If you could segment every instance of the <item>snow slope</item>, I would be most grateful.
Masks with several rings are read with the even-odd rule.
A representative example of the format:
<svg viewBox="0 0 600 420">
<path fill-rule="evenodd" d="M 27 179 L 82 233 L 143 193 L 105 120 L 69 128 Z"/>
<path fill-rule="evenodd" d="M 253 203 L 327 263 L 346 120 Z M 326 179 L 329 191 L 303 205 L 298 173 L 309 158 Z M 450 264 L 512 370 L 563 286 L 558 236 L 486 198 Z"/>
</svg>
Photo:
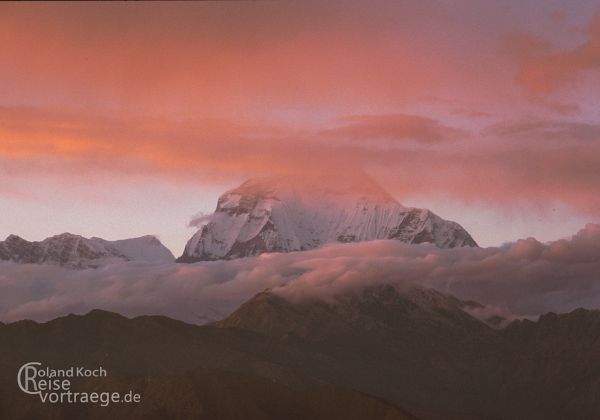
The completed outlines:
<svg viewBox="0 0 600 420">
<path fill-rule="evenodd" d="M 287 252 L 311 249 L 333 242 L 355 242 L 382 239 L 395 239 L 407 243 L 432 243 L 440 247 L 478 246 L 471 236 L 457 223 L 444 220 L 427 209 L 405 208 L 369 178 L 361 176 L 350 176 L 341 180 L 309 180 L 261 178 L 247 181 L 238 187 L 225 193 L 219 198 L 216 211 L 188 242 L 183 254 L 177 261 L 186 262 L 235 258 L 256 255 L 266 252 Z"/>
<path fill-rule="evenodd" d="M 20 263 L 40 263 L 55 264 L 75 268 L 82 268 L 97 267 L 100 263 L 104 263 L 114 260 L 138 260 L 150 262 L 168 262 L 174 260 L 174 256 L 157 238 L 150 236 L 114 241 L 109 241 L 94 237 L 89 239 L 81 236 L 68 233 L 64 233 L 36 242 L 31 242 L 14 235 L 9 235 L 6 240 L 0 243 L 0 260 L 10 261 Z"/>
</svg>

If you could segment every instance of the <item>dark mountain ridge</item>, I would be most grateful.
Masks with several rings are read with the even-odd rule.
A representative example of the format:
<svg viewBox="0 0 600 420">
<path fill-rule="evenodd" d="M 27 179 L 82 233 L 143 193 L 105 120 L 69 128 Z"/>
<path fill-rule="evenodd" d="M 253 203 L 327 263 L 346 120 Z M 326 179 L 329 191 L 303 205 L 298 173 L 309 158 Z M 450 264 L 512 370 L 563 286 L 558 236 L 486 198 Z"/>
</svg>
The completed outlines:
<svg viewBox="0 0 600 420">
<path fill-rule="evenodd" d="M 596 398 L 600 383 L 600 312 L 580 309 L 567 314 L 542 316 L 538 322 L 516 320 L 502 330 L 495 329 L 463 311 L 465 301 L 428 289 L 397 290 L 389 286 L 380 286 L 338 296 L 334 301 L 305 300 L 292 303 L 275 291 L 262 292 L 224 320 L 209 326 L 196 326 L 156 315 L 129 319 L 113 313 L 93 311 L 83 316 L 72 315 L 41 324 L 29 320 L 0 325 L 0 417 L 15 419 L 31 417 L 45 407 L 15 388 L 16 369 L 27 361 L 38 360 L 54 367 L 75 365 L 104 366 L 110 374 L 104 381 L 91 381 L 86 385 L 105 388 L 126 386 L 140 391 L 147 398 L 138 407 L 114 407 L 105 411 L 83 406 L 79 418 L 232 418 L 246 406 L 251 418 L 301 418 L 327 418 L 516 419 L 592 419 L 600 415 L 600 404 Z M 53 407 L 53 418 L 68 418 L 68 408 Z M 353 418 L 343 407 L 352 407 Z"/>
</svg>

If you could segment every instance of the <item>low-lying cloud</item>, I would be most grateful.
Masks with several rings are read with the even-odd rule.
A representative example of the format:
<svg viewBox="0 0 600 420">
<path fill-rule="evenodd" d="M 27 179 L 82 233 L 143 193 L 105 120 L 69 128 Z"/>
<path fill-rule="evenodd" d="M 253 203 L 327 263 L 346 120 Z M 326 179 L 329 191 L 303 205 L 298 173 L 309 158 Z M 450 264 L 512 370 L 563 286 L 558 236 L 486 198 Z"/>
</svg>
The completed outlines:
<svg viewBox="0 0 600 420">
<path fill-rule="evenodd" d="M 54 266 L 6 263 L 0 263 L 0 319 L 5 322 L 28 318 L 41 321 L 71 313 L 84 313 L 94 308 L 116 311 L 126 315 L 161 314 L 191 322 L 203 323 L 224 317 L 258 292 L 270 288 L 291 300 L 314 299 L 333 299 L 336 295 L 383 283 L 432 287 L 460 298 L 474 300 L 494 308 L 493 312 L 513 316 L 533 316 L 550 311 L 563 312 L 579 307 L 600 308 L 600 225 L 590 224 L 571 238 L 544 244 L 532 238 L 493 248 L 439 249 L 429 245 L 408 245 L 395 241 L 377 241 L 353 244 L 337 244 L 310 251 L 282 254 L 265 254 L 259 257 L 191 264 L 167 264 L 159 265 L 135 262 L 120 263 L 90 270 L 69 270 Z"/>
</svg>

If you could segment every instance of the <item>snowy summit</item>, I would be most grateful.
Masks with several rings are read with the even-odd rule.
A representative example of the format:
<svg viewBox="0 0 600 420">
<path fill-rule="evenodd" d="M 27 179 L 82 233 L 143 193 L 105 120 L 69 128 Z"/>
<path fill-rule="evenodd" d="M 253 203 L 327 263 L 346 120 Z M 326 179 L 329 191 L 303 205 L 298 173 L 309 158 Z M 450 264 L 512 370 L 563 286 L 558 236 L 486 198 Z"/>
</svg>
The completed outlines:
<svg viewBox="0 0 600 420">
<path fill-rule="evenodd" d="M 206 222 L 188 242 L 178 262 L 193 262 L 207 260 L 229 259 L 257 255 L 267 252 L 287 252 L 313 249 L 329 243 L 340 242 L 356 242 L 383 239 L 392 239 L 411 244 L 431 243 L 444 248 L 468 246 L 475 247 L 476 243 L 466 230 L 456 223 L 444 220 L 429 210 L 405 207 L 367 176 L 357 175 L 334 180 L 322 178 L 302 179 L 288 177 L 251 179 L 236 188 L 226 192 L 219 198 L 215 212 L 203 220 Z"/>
<path fill-rule="evenodd" d="M 0 259 L 17 263 L 53 264 L 73 268 L 94 268 L 106 262 L 121 260 L 128 261 L 141 261 L 161 263 L 173 261 L 175 256 L 154 236 L 148 235 L 140 237 L 114 241 L 109 241 L 95 237 L 89 239 L 81 236 L 68 233 L 64 233 L 36 242 L 31 242 L 15 235 L 9 235 L 5 241 L 0 241 Z"/>
</svg>

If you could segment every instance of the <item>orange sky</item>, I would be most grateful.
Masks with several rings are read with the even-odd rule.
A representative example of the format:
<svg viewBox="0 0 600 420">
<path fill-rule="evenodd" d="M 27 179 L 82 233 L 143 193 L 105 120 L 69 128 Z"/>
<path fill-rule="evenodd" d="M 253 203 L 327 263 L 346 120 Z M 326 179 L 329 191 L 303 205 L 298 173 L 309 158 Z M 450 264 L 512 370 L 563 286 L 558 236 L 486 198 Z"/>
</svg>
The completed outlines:
<svg viewBox="0 0 600 420">
<path fill-rule="evenodd" d="M 577 223 L 600 220 L 600 116 L 597 102 L 600 92 L 600 8 L 588 2 L 547 1 L 481 2 L 472 0 L 453 4 L 446 2 L 300 2 L 0 4 L 0 202 L 6 215 L 0 234 L 20 233 L 31 238 L 61 230 L 83 229 L 91 234 L 119 237 L 141 234 L 157 221 L 140 215 L 140 206 L 182 224 L 149 232 L 163 234 L 172 247 L 184 246 L 188 213 L 213 209 L 217 192 L 255 174 L 362 168 L 379 180 L 404 204 L 428 206 L 474 230 L 479 243 L 490 244 L 542 232 L 550 239 L 573 232 L 555 226 L 566 217 Z M 141 191 L 161 190 L 132 204 L 121 198 Z M 503 225 L 516 213 L 523 215 L 517 232 Z M 113 218 L 142 218 L 134 230 Z M 104 210 L 88 220 L 91 203 Z M 33 222 L 22 215 L 37 215 Z"/>
</svg>

